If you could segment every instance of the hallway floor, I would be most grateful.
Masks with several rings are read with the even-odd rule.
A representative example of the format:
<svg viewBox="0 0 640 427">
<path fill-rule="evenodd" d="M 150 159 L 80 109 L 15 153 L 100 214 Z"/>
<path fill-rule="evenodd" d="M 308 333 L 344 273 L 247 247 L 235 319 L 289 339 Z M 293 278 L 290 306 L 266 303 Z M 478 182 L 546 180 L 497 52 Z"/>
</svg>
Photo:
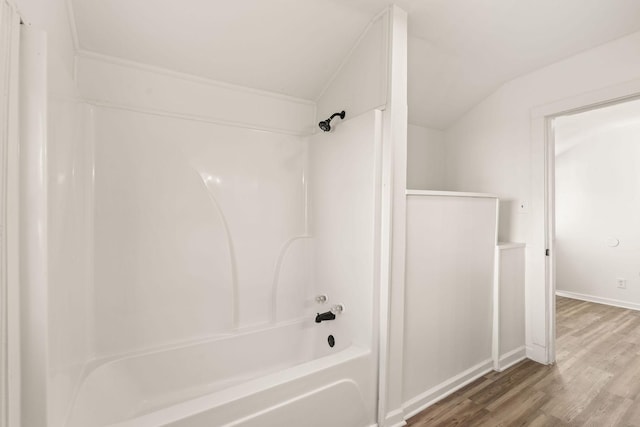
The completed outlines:
<svg viewBox="0 0 640 427">
<path fill-rule="evenodd" d="M 557 297 L 557 365 L 545 366 L 526 360 L 501 373 L 491 372 L 413 417 L 407 422 L 411 427 L 434 426 L 630 426 L 640 426 L 640 312 L 561 297 Z"/>
</svg>

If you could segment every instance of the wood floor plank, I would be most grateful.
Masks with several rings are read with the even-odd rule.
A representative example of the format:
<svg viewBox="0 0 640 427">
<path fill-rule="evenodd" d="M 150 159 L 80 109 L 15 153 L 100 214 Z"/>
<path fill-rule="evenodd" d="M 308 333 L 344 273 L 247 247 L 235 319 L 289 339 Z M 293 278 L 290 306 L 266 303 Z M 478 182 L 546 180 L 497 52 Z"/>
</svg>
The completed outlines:
<svg viewBox="0 0 640 427">
<path fill-rule="evenodd" d="M 504 395 L 512 388 L 516 386 L 527 377 L 534 374 L 539 368 L 538 364 L 527 361 L 527 363 L 520 364 L 516 369 L 512 370 L 497 378 L 486 388 L 470 396 L 470 399 L 476 403 L 485 406 Z"/>
<path fill-rule="evenodd" d="M 522 425 L 522 423 L 527 421 L 531 416 L 547 402 L 549 396 L 545 393 L 538 391 L 531 393 L 520 393 L 503 402 L 491 411 L 492 419 L 479 424 L 479 426 L 485 427 Z"/>
<path fill-rule="evenodd" d="M 538 391 L 532 390 L 531 386 L 546 377 L 552 371 L 552 367 L 544 367 L 547 369 L 537 369 L 530 375 L 522 380 L 504 394 L 486 405 L 488 410 L 493 411 L 499 411 L 501 406 L 508 401 L 522 394 L 538 393 Z"/>
<path fill-rule="evenodd" d="M 556 365 L 545 366 L 526 360 L 503 372 L 492 372 L 473 382 L 408 420 L 408 425 L 424 427 L 439 426 L 503 426 L 562 427 L 591 426 L 595 427 L 616 426 L 640 427 L 640 312 L 565 298 L 557 296 Z"/>
<path fill-rule="evenodd" d="M 534 415 L 529 421 L 525 421 L 521 426 L 534 427 L 565 427 L 569 425 L 554 417 L 549 415 L 548 415 L 541 411 L 537 411 Z"/>
<path fill-rule="evenodd" d="M 494 381 L 486 376 L 479 380 L 471 383 L 467 385 L 454 393 L 457 395 L 463 396 L 466 398 L 484 389 L 488 386 Z"/>
<path fill-rule="evenodd" d="M 475 420 L 482 418 L 489 412 L 485 408 L 468 399 L 465 399 L 455 406 L 456 411 L 452 411 L 445 415 L 435 420 L 433 426 L 440 427 L 467 426 L 472 424 Z"/>
<path fill-rule="evenodd" d="M 635 427 L 640 427 L 640 406 L 637 401 L 633 401 L 631 405 L 624 416 L 620 424 L 620 425 L 624 426 Z"/>
<path fill-rule="evenodd" d="M 621 397 L 625 397 L 635 399 L 640 391 L 640 357 L 635 356 L 627 366 L 623 368 L 620 375 L 615 377 L 608 387 L 608 391 L 613 394 Z"/>
<path fill-rule="evenodd" d="M 411 419 L 414 426 L 428 426 L 435 425 L 441 418 L 446 417 L 451 413 L 457 410 L 457 406 L 467 399 L 463 396 L 459 395 L 452 395 L 446 399 L 442 400 L 431 406 L 426 410 L 415 416 Z"/>
<path fill-rule="evenodd" d="M 542 407 L 542 411 L 559 419 L 569 423 L 575 419 L 592 401 L 601 391 L 612 377 L 612 374 L 590 366 L 588 366 L 582 373 L 577 376 L 570 378 L 565 384 L 564 389 L 560 392 L 552 395 L 552 398 Z"/>
<path fill-rule="evenodd" d="M 625 399 L 605 392 L 591 403 L 583 412 L 577 422 L 581 425 L 592 427 L 611 427 L 619 425 L 627 412 L 634 402 L 630 399 Z"/>
</svg>

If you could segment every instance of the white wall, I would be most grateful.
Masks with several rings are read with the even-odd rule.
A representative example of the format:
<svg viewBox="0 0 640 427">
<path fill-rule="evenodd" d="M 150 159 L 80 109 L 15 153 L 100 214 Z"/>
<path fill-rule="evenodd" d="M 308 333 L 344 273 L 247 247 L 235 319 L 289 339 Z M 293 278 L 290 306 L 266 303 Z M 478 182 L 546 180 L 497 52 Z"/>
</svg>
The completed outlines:
<svg viewBox="0 0 640 427">
<path fill-rule="evenodd" d="M 94 54 L 82 53 L 78 58 L 78 84 L 84 98 L 96 104 L 147 110 L 156 113 L 167 113 L 189 119 L 297 135 L 306 135 L 316 128 L 312 120 L 315 109 L 314 102 L 236 86 L 192 76 L 142 64 Z"/>
<path fill-rule="evenodd" d="M 574 98 L 640 78 L 640 56 L 637 47 L 640 42 L 640 33 L 634 33 L 510 81 L 471 110 L 446 132 L 446 180 L 449 188 L 455 190 L 493 192 L 501 198 L 499 236 L 502 241 L 520 241 L 528 244 L 526 265 L 527 333 L 528 355 L 542 361 L 546 359 L 544 352 L 547 339 L 544 304 L 547 297 L 544 281 L 545 262 L 544 251 L 544 155 L 543 138 L 535 138 L 532 145 L 532 115 L 538 107 Z M 519 213 L 520 200 L 526 202 L 528 213 Z M 542 135 L 543 130 L 535 128 Z"/>
<path fill-rule="evenodd" d="M 388 88 L 388 63 L 389 9 L 385 10 L 371 21 L 350 53 L 327 86 L 318 100 L 316 121 L 323 120 L 333 113 L 344 109 L 346 113 L 344 121 L 337 118 L 332 121 L 332 130 L 329 135 L 315 127 L 316 134 L 311 138 L 311 165 L 317 177 L 323 174 L 324 178 L 313 184 L 316 194 L 312 193 L 312 197 L 319 197 L 331 205 L 330 189 L 337 190 L 340 186 L 338 178 L 353 187 L 363 188 L 364 182 L 356 183 L 346 177 L 352 173 L 359 175 L 372 172 L 368 168 L 372 166 L 368 160 L 375 143 L 383 144 L 373 138 L 383 138 L 379 134 L 380 130 L 374 128 L 370 120 L 385 120 L 376 116 L 381 113 L 377 107 L 387 108 Z M 352 206 L 345 211 L 327 212 L 326 215 L 330 215 L 337 219 L 346 212 L 357 209 L 358 215 L 371 226 L 371 233 L 379 233 L 379 216 L 376 224 L 370 224 L 371 214 L 375 213 L 379 214 L 381 191 L 378 187 L 373 206 L 367 194 L 353 194 L 349 196 L 340 192 L 340 197 L 347 197 L 340 200 L 339 206 L 347 204 L 347 199 L 364 197 L 363 202 L 369 208 L 363 209 Z M 378 288 L 371 295 L 375 305 L 367 318 L 361 310 L 359 320 L 367 333 L 358 332 L 360 342 L 374 345 L 377 343 L 364 338 L 371 330 L 366 322 L 373 323 L 377 321 Z M 312 208 L 318 222 L 314 225 L 336 233 L 332 226 L 323 219 L 318 218 L 318 206 Z M 352 259 L 359 259 L 361 250 L 349 243 L 350 255 L 344 254 Z M 376 274 L 376 286 L 380 259 L 376 258 L 375 263 L 370 266 L 372 273 Z M 332 272 L 327 271 L 321 274 L 345 274 L 338 271 Z M 328 141 L 330 145 L 322 149 L 322 141 Z M 363 156 L 363 160 L 358 160 L 358 147 Z M 326 169 L 322 169 L 319 162 L 329 165 Z M 340 169 L 342 173 L 337 174 L 330 169 Z M 341 164 L 340 155 L 345 156 L 345 161 Z M 380 243 L 378 239 L 375 244 L 378 251 Z M 344 227 L 342 222 L 338 220 L 337 225 Z M 345 266 L 338 266 L 338 270 L 343 270 Z M 381 162 L 381 158 L 376 157 L 376 162 Z M 341 148 L 333 144 L 346 145 Z M 330 180 L 326 185 L 320 182 Z M 322 279 L 317 284 L 322 287 Z M 382 155 L 376 151 L 375 156 Z M 382 167 L 376 163 L 375 168 Z M 339 264 L 337 259 L 332 262 Z M 320 156 L 320 160 L 313 157 Z M 359 236 L 360 240 L 366 236 Z"/>
<path fill-rule="evenodd" d="M 375 423 L 376 370 L 374 309 L 379 290 L 376 267 L 379 254 L 376 250 L 377 232 L 375 226 L 379 218 L 381 135 L 381 112 L 374 110 L 353 118 L 333 133 L 319 133 L 310 138 L 309 162 L 310 200 L 310 230 L 315 248 L 314 267 L 316 292 L 328 295 L 328 304 L 312 306 L 316 311 L 325 311 L 335 304 L 345 304 L 346 310 L 333 321 L 314 326 L 325 331 L 324 336 L 333 334 L 337 340 L 349 340 L 358 346 L 372 350 L 368 359 L 370 376 L 368 384 L 360 384 L 369 413 L 369 423 Z"/>
<path fill-rule="evenodd" d="M 494 277 L 498 291 L 497 295 L 498 313 L 494 312 L 494 321 L 497 315 L 497 323 L 494 330 L 494 342 L 495 348 L 494 361 L 497 362 L 495 367 L 502 370 L 524 357 L 526 340 L 525 331 L 525 245 L 520 243 L 502 243 L 497 246 L 496 253 L 496 277 Z"/>
<path fill-rule="evenodd" d="M 518 78 L 507 83 L 471 110 L 446 131 L 446 181 L 449 189 L 460 191 L 481 191 L 495 193 L 506 202 L 501 208 L 500 241 L 529 241 L 529 215 L 518 213 L 517 202 L 531 198 L 531 110 L 539 106 L 640 77 L 640 55 L 635 47 L 640 41 L 640 33 L 634 33 Z"/>
<path fill-rule="evenodd" d="M 380 365 L 378 422 L 380 426 L 393 426 L 403 422 L 404 418 L 402 407 L 402 369 L 404 290 L 405 206 L 407 143 L 407 13 L 393 5 L 382 12 L 370 25 L 318 100 L 317 120 L 326 119 L 331 112 L 346 110 L 346 121 L 363 113 L 375 109 L 383 110 L 382 165 L 382 182 L 380 220 L 375 229 L 381 236 L 376 244 L 380 261 L 376 268 L 380 283 L 380 291 L 376 298 L 374 312 L 376 316 L 371 320 L 380 326 L 379 340 L 374 345 L 379 348 Z M 336 127 L 335 131 L 340 132 L 341 120 L 335 120 Z"/>
<path fill-rule="evenodd" d="M 441 398 L 463 383 L 485 373 L 492 368 L 493 290 L 496 214 L 497 202 L 495 198 L 457 197 L 434 195 L 409 195 L 407 206 L 407 244 L 403 384 L 403 403 L 408 416 L 414 414 L 435 400 Z"/>
<path fill-rule="evenodd" d="M 350 53 L 345 59 L 317 100 L 317 122 L 325 119 L 335 112 L 346 111 L 346 119 L 358 116 L 377 107 L 382 107 L 387 103 L 388 79 L 388 59 L 387 44 L 389 27 L 388 14 L 385 10 L 382 14 L 377 16 L 367 27 Z M 334 119 L 333 123 L 339 125 L 340 119 Z"/>
<path fill-rule="evenodd" d="M 407 188 L 411 189 L 426 190 L 446 190 L 445 181 L 445 155 L 444 132 L 439 130 L 408 124 L 407 149 Z"/>
<path fill-rule="evenodd" d="M 349 326 L 346 336 L 360 346 L 371 347 L 373 335 L 372 320 L 375 289 L 374 284 L 374 227 L 376 216 L 376 203 L 380 190 L 376 175 L 380 153 L 380 111 L 372 111 L 351 119 L 335 133 L 319 133 L 311 137 L 309 154 L 310 208 L 310 233 L 315 244 L 316 261 L 314 267 L 318 292 L 329 296 L 329 306 L 338 303 L 346 304 L 348 311 L 338 318 L 336 324 L 345 323 Z M 335 324 L 327 323 L 331 328 Z"/>
<path fill-rule="evenodd" d="M 95 134 L 95 350 L 98 357 L 198 338 L 270 321 L 272 294 L 278 261 L 289 249 L 304 249 L 286 244 L 291 240 L 305 235 L 306 189 L 304 183 L 307 145 L 301 137 L 222 126 L 190 120 L 174 119 L 116 109 L 97 108 Z M 305 292 L 288 301 L 301 316 Z M 309 283 L 301 279 L 299 285 L 303 289 Z M 304 277 L 304 269 L 296 277 Z"/>
<path fill-rule="evenodd" d="M 640 308 L 640 281 L 638 261 L 640 253 L 640 197 L 640 147 L 638 140 L 640 125 L 636 120 L 621 122 L 611 121 L 609 125 L 580 136 L 575 146 L 556 157 L 556 256 L 557 268 L 556 284 L 557 290 L 585 296 L 607 299 L 614 303 L 629 304 L 633 307 Z M 560 134 L 564 125 L 563 117 L 555 120 L 556 134 Z M 617 278 L 627 279 L 627 289 L 618 289 Z M 619 241 L 619 246 L 609 246 L 612 239 Z"/>
<path fill-rule="evenodd" d="M 79 63 L 79 84 L 83 95 L 93 105 L 95 149 L 95 231 L 94 350 L 96 358 L 192 339 L 277 320 L 301 317 L 309 291 L 309 246 L 302 241 L 307 234 L 306 213 L 307 142 L 303 136 L 313 121 L 313 103 L 230 86 L 115 60 L 84 56 Z"/>
<path fill-rule="evenodd" d="M 48 223 L 49 286 L 48 290 L 49 306 L 49 338 L 50 416 L 52 426 L 60 425 L 65 416 L 76 383 L 80 378 L 85 363 L 92 354 L 92 326 L 93 252 L 92 248 L 93 230 L 93 146 L 89 126 L 88 108 L 75 99 L 55 99 L 49 103 L 49 131 L 47 149 L 48 197 L 49 214 Z"/>
</svg>

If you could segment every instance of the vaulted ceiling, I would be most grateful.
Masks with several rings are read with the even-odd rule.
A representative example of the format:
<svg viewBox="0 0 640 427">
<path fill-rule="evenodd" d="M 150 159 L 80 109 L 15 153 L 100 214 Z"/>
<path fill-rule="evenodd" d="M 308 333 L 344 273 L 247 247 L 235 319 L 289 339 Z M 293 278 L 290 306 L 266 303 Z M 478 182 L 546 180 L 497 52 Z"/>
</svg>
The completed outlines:
<svg viewBox="0 0 640 427">
<path fill-rule="evenodd" d="M 226 82 L 312 100 L 316 99 L 370 20 L 392 1 L 386 0 L 113 0 L 72 0 L 80 49 L 171 69 Z M 442 129 L 450 125 L 465 112 L 510 79 L 633 32 L 640 30 L 640 0 L 397 0 L 397 4 L 409 13 L 409 113 L 411 123 Z"/>
</svg>

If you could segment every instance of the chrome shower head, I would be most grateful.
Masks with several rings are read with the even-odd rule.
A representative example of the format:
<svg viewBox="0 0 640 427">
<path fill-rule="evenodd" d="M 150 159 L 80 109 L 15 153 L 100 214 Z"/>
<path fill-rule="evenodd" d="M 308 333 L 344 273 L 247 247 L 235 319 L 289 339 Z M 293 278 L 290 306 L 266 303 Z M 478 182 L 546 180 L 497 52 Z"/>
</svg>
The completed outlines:
<svg viewBox="0 0 640 427">
<path fill-rule="evenodd" d="M 340 113 L 336 113 L 332 114 L 329 118 L 323 121 L 319 122 L 319 126 L 321 130 L 325 132 L 329 132 L 331 129 L 330 121 L 336 116 L 338 116 L 342 119 L 344 119 L 345 115 L 345 111 L 341 111 Z"/>
</svg>

